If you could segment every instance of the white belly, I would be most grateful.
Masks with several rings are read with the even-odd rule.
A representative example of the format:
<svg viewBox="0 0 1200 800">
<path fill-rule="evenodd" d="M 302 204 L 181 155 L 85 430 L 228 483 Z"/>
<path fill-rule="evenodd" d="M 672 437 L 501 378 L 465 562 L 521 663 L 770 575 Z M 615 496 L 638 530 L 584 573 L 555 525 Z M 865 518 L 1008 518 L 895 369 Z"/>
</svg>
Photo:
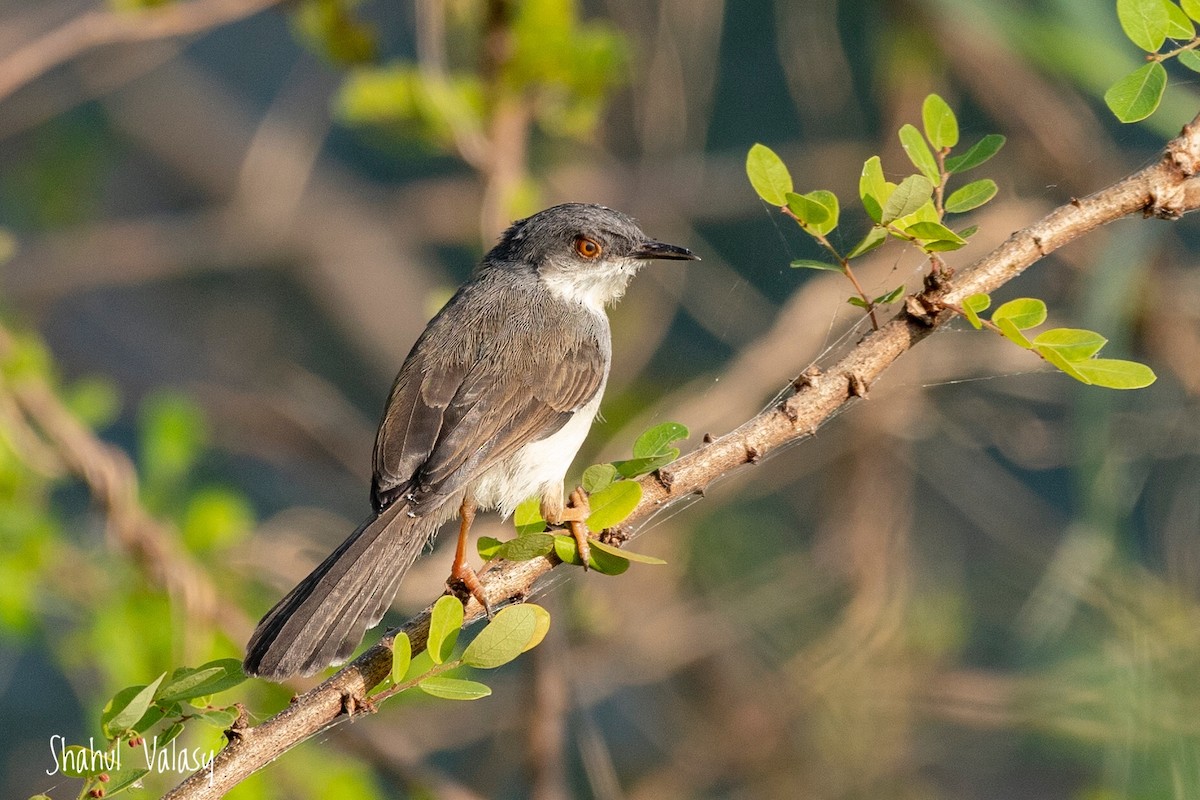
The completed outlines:
<svg viewBox="0 0 1200 800">
<path fill-rule="evenodd" d="M 479 478 L 470 490 L 478 507 L 499 510 L 504 517 L 511 515 L 516 506 L 530 497 L 551 492 L 562 492 L 564 477 L 587 434 L 598 411 L 604 389 L 603 382 L 594 397 L 584 406 L 558 431 L 545 439 L 526 445 L 504 461 L 495 465 Z"/>
</svg>

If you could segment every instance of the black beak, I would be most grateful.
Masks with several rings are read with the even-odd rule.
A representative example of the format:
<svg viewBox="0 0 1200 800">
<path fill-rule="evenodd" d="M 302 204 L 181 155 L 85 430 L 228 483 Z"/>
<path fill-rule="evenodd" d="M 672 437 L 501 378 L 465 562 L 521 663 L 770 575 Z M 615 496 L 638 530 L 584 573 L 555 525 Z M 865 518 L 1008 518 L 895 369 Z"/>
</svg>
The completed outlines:
<svg viewBox="0 0 1200 800">
<path fill-rule="evenodd" d="M 650 240 L 644 242 L 632 251 L 631 256 L 640 259 L 691 260 L 699 261 L 701 258 L 686 248 L 662 242 Z"/>
</svg>

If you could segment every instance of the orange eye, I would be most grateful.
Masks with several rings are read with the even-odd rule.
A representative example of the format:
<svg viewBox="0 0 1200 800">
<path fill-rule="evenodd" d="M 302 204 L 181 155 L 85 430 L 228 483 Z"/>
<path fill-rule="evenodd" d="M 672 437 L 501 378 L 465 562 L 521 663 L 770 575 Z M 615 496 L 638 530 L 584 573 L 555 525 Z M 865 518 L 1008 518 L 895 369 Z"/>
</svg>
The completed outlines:
<svg viewBox="0 0 1200 800">
<path fill-rule="evenodd" d="M 583 236 L 578 236 L 575 240 L 574 245 L 576 252 L 582 257 L 588 259 L 595 259 L 601 254 L 602 249 L 599 243 L 589 237 Z"/>
</svg>

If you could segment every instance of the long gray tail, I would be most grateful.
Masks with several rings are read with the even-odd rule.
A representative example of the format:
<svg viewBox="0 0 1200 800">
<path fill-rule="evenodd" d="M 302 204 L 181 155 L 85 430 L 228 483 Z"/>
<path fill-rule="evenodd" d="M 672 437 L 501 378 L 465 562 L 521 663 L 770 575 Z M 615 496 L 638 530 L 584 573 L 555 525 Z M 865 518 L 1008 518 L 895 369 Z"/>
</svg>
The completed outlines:
<svg viewBox="0 0 1200 800">
<path fill-rule="evenodd" d="M 246 673 L 278 681 L 296 675 L 311 675 L 330 665 L 345 662 L 360 643 L 367 629 L 377 624 L 391 603 L 402 577 L 437 528 L 437 519 L 407 516 L 407 504 L 401 499 L 364 523 L 262 618 L 248 643 L 243 666 Z"/>
</svg>

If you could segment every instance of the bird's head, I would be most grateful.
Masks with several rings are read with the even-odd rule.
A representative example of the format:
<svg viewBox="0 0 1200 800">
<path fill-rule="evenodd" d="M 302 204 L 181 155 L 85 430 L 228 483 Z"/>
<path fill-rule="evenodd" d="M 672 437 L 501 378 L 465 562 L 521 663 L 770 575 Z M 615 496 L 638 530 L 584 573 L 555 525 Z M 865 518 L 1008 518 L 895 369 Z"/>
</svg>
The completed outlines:
<svg viewBox="0 0 1200 800">
<path fill-rule="evenodd" d="M 650 239 L 630 217 L 603 206 L 578 203 L 569 203 L 555 206 L 516 222 L 505 231 L 496 247 L 488 255 L 484 263 L 504 264 L 514 268 L 532 268 L 545 287 L 563 299 L 584 304 L 598 310 L 621 297 L 631 277 L 648 261 L 653 259 L 700 260 L 689 249 Z"/>
</svg>

